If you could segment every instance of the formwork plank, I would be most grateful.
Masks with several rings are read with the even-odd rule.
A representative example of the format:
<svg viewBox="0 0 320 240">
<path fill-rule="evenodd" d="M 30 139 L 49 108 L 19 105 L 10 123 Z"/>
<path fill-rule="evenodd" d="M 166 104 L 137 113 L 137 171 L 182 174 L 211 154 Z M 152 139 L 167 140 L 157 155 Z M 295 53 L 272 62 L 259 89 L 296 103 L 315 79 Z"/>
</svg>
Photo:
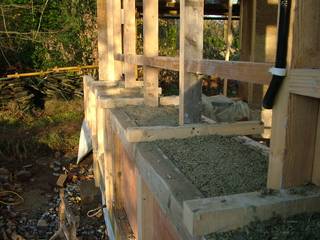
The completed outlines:
<svg viewBox="0 0 320 240">
<path fill-rule="evenodd" d="M 255 220 L 265 220 L 271 218 L 276 214 L 285 217 L 305 212 L 309 212 L 320 211 L 320 192 L 319 188 L 314 188 L 310 190 L 301 188 L 300 189 L 290 190 L 283 190 L 278 193 L 268 195 L 264 195 L 258 192 L 246 193 L 210 198 L 186 201 L 183 203 L 183 221 L 190 234 L 195 235 L 203 235 L 215 232 L 229 231 L 246 225 Z"/>
<path fill-rule="evenodd" d="M 126 135 L 129 142 L 136 142 L 151 141 L 163 139 L 170 139 L 174 138 L 179 139 L 196 136 L 215 135 L 213 134 L 222 135 L 246 135 L 261 134 L 263 131 L 263 124 L 258 121 L 245 121 L 247 122 L 224 123 L 202 124 L 187 124 L 183 126 L 162 126 L 140 127 L 130 127 L 126 129 Z"/>
</svg>

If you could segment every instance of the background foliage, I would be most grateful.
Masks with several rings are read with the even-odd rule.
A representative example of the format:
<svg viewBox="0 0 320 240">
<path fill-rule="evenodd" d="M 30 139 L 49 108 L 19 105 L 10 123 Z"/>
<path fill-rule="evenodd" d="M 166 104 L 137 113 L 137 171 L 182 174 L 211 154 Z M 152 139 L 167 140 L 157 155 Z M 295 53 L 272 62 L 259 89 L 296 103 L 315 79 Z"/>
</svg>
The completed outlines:
<svg viewBox="0 0 320 240">
<path fill-rule="evenodd" d="M 47 69 L 57 66 L 89 65 L 97 62 L 97 45 L 96 0 L 1 0 L 0 5 L 0 77 L 13 72 L 28 72 Z M 204 26 L 204 58 L 215 59 L 224 59 L 226 51 L 225 36 L 225 22 L 220 20 L 206 20 Z M 159 56 L 179 56 L 179 19 L 159 19 Z M 29 99 L 31 94 L 42 97 L 57 95 L 61 96 L 59 88 L 61 84 L 48 86 L 49 81 L 41 79 L 25 79 L 24 83 L 27 87 Z M 178 94 L 178 73 L 166 70 L 160 70 L 160 85 L 165 95 Z M 234 38 L 231 53 L 231 60 L 237 60 L 239 56 L 239 30 L 238 23 L 234 21 L 233 28 Z M 137 18 L 137 54 L 143 54 L 143 23 L 142 18 Z M 73 89 L 80 87 L 77 80 L 74 85 L 71 80 L 64 85 L 73 85 Z M 142 68 L 139 68 L 139 78 L 142 79 L 143 73 Z M 12 90 L 10 97 L 16 99 L 16 92 Z M 46 90 L 50 88 L 50 95 Z M 25 94 L 22 101 L 25 101 Z"/>
<path fill-rule="evenodd" d="M 34 69 L 44 69 L 56 66 L 68 66 L 80 64 L 91 64 L 95 58 L 94 53 L 97 38 L 95 17 L 96 13 L 96 1 L 92 0 L 2 0 L 0 4 L 0 64 L 2 73 L 10 71 Z"/>
</svg>

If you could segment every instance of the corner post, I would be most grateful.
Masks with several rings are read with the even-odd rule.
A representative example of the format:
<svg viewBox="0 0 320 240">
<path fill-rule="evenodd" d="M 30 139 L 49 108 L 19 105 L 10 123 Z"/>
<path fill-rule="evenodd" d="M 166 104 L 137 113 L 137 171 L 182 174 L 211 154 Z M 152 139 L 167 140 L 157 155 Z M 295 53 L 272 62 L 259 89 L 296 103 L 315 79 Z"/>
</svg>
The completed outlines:
<svg viewBox="0 0 320 240">
<path fill-rule="evenodd" d="M 271 146 L 268 175 L 268 188 L 277 189 L 299 186 L 312 182 L 320 184 L 315 181 L 314 168 L 319 165 L 319 158 L 317 158 L 317 139 L 316 134 L 319 129 L 319 111 L 320 103 L 319 99 L 312 98 L 295 94 L 290 94 L 289 86 L 291 79 L 290 73 L 284 80 L 283 84 L 279 92 L 273 109 Z M 320 56 L 315 49 L 320 50 L 320 44 L 319 40 L 320 31 L 319 27 L 320 21 L 319 13 L 320 9 L 320 2 L 316 0 L 292 0 L 288 47 L 288 55 L 287 59 L 289 71 L 296 68 L 320 68 Z"/>
</svg>

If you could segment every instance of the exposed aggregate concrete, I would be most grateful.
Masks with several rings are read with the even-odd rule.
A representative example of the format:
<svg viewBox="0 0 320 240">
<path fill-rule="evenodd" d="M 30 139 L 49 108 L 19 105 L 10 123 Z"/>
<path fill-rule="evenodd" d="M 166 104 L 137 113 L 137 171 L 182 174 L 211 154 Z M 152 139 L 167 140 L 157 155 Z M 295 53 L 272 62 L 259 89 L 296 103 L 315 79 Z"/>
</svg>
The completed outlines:
<svg viewBox="0 0 320 240">
<path fill-rule="evenodd" d="M 214 136 L 201 136 L 185 139 L 162 140 L 150 143 L 155 147 L 159 147 L 164 153 L 180 170 L 206 197 L 210 197 L 257 191 L 266 187 L 268 161 L 267 156 L 258 149 L 250 148 L 234 137 L 212 135 Z"/>
</svg>

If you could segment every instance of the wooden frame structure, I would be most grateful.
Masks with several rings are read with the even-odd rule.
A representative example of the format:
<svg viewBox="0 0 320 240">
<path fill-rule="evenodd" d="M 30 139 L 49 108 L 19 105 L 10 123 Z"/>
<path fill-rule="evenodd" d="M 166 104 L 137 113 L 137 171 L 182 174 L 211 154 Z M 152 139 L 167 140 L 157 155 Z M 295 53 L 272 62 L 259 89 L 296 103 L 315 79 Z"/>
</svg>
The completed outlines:
<svg viewBox="0 0 320 240">
<path fill-rule="evenodd" d="M 263 219 L 269 218 L 273 212 L 286 216 L 307 211 L 320 211 L 320 192 L 317 187 L 303 196 L 291 193 L 285 188 L 302 186 L 307 183 L 320 184 L 320 75 L 319 68 L 320 56 L 316 50 L 320 50 L 319 31 L 315 22 L 320 23 L 320 2 L 316 0 L 292 0 L 288 63 L 288 72 L 273 110 L 273 122 L 267 187 L 279 190 L 279 193 L 262 198 L 257 192 L 203 199 L 202 195 L 172 164 L 166 156 L 149 150 L 140 142 L 177 137 L 185 138 L 199 134 L 237 134 L 245 135 L 261 132 L 261 125 L 252 122 L 221 124 L 200 124 L 201 89 L 200 74 L 216 74 L 222 78 L 238 80 L 249 84 L 249 89 L 254 89 L 255 84 L 268 84 L 272 76 L 268 73 L 271 63 L 247 62 L 259 59 L 253 54 L 239 62 L 202 59 L 204 0 L 180 0 L 180 54 L 178 58 L 158 56 L 158 0 L 144 0 L 144 55 L 135 55 L 135 0 L 124 0 L 120 6 L 120 0 L 99 0 L 103 10 L 98 8 L 99 24 L 99 36 L 100 75 L 101 82 L 86 78 L 84 82 L 86 119 L 91 129 L 93 141 L 96 184 L 101 188 L 107 208 L 108 222 L 108 230 L 114 238 L 127 239 L 129 232 L 134 234 L 137 239 L 201 239 L 205 234 L 220 230 L 224 231 L 243 226 L 256 218 Z M 146 105 L 155 107 L 168 104 L 179 105 L 179 127 L 138 127 L 117 108 L 129 105 Z M 260 38 L 266 34 L 255 35 L 247 32 L 256 32 L 265 22 L 260 23 L 258 19 L 264 17 L 257 14 L 258 9 L 271 0 L 242 0 L 241 5 L 242 39 L 251 40 L 250 48 L 255 50 L 263 48 L 255 37 Z M 168 98 L 160 98 L 158 86 L 158 72 L 161 68 L 178 71 L 180 75 L 180 96 Z M 135 65 L 142 65 L 144 70 L 144 81 L 140 82 L 135 79 Z M 124 88 L 118 80 L 124 74 Z M 248 25 L 243 23 L 256 19 Z M 127 219 L 126 223 L 118 219 Z"/>
</svg>

